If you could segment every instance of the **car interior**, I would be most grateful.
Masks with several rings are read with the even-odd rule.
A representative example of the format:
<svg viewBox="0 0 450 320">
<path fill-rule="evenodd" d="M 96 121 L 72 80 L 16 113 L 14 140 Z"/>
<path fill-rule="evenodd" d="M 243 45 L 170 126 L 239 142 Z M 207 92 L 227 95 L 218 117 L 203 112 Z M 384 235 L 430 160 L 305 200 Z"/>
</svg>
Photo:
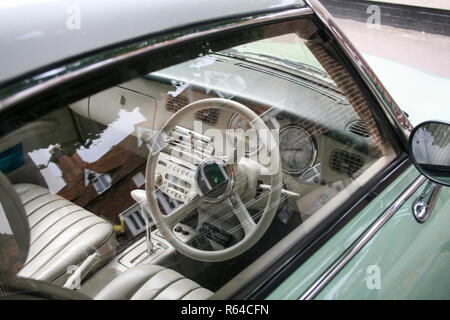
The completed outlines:
<svg viewBox="0 0 450 320">
<path fill-rule="evenodd" d="M 264 257 L 276 256 L 287 241 L 298 241 L 339 208 L 357 190 L 392 161 L 396 154 L 362 90 L 340 60 L 328 50 L 320 38 L 313 37 L 317 30 L 310 26 L 307 36 L 292 27 L 273 30 L 260 39 L 208 54 L 155 71 L 91 95 L 45 115 L 0 138 L 1 187 L 16 194 L 11 201 L 22 207 L 29 230 L 28 254 L 17 276 L 42 281 L 98 299 L 207 299 Z"/>
</svg>

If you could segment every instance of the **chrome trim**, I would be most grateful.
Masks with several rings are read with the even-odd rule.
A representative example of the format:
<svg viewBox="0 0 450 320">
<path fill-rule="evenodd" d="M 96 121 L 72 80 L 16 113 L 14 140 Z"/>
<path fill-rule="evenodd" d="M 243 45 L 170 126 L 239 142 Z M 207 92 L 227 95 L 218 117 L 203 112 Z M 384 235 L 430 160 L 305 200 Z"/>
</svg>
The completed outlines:
<svg viewBox="0 0 450 320">
<path fill-rule="evenodd" d="M 425 177 L 421 175 L 413 182 L 403 194 L 398 197 L 384 213 L 380 215 L 376 221 L 371 226 L 349 247 L 342 254 L 299 298 L 299 300 L 310 300 L 314 298 L 346 265 L 367 243 L 400 208 L 416 191 L 425 181 Z"/>
<path fill-rule="evenodd" d="M 404 146 L 407 147 L 408 137 L 413 127 L 407 118 L 386 90 L 365 60 L 357 51 L 352 44 L 336 24 L 331 16 L 321 3 L 316 0 L 304 0 L 310 8 L 311 7 L 321 22 L 325 25 L 327 29 L 337 41 L 337 43 L 344 53 L 349 59 L 366 85 L 370 88 L 371 92 L 374 96 L 392 126 L 396 129 L 396 133 L 402 138 Z M 384 97 L 380 92 L 381 90 L 384 95 Z M 390 106 L 386 100 L 389 100 Z M 398 119 L 402 117 L 402 121 Z M 379 88 L 376 87 L 377 84 Z"/>
<path fill-rule="evenodd" d="M 104 68 L 131 59 L 144 55 L 161 48 L 178 44 L 188 41 L 192 41 L 198 38 L 215 35 L 226 31 L 230 31 L 244 27 L 253 27 L 270 22 L 274 23 L 278 21 L 280 22 L 286 19 L 306 16 L 314 13 L 310 8 L 306 8 L 292 9 L 273 13 L 256 15 L 252 17 L 244 18 L 237 22 L 231 23 L 205 30 L 195 31 L 194 33 L 184 34 L 176 38 L 149 45 L 145 47 L 111 57 L 106 59 L 56 77 L 23 90 L 15 93 L 0 101 L 0 112 L 1 112 L 16 104 L 18 104 L 38 94 L 62 83 L 71 81 L 76 78 L 94 71 L 97 69 Z M 62 67 L 58 67 L 50 71 L 47 71 L 41 74 L 52 74 L 53 70 L 56 72 Z M 36 76 L 28 78 L 32 81 Z"/>
<path fill-rule="evenodd" d="M 413 214 L 415 219 L 420 223 L 425 223 L 430 217 L 442 189 L 442 186 L 436 184 L 430 181 L 429 181 L 425 189 L 414 203 L 412 207 Z M 429 194 L 429 197 L 427 201 L 425 199 Z"/>
</svg>

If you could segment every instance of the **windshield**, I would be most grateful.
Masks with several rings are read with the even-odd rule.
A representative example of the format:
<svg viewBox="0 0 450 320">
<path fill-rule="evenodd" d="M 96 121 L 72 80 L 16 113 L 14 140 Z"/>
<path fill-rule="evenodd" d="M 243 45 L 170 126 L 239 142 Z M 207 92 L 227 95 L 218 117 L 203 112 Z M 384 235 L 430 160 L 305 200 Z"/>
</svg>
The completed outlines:
<svg viewBox="0 0 450 320">
<path fill-rule="evenodd" d="M 304 43 L 304 41 L 292 34 L 290 34 L 253 42 L 222 51 L 218 54 L 221 54 L 255 62 L 274 67 L 282 68 L 286 68 L 297 74 L 305 73 L 316 79 L 321 80 L 334 85 L 333 81 L 325 70 Z"/>
</svg>

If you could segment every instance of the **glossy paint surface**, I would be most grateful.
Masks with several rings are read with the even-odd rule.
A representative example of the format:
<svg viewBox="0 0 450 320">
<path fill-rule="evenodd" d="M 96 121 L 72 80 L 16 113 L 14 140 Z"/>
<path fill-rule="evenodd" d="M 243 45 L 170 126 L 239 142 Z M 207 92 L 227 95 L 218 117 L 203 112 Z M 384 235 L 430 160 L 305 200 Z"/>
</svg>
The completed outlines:
<svg viewBox="0 0 450 320">
<path fill-rule="evenodd" d="M 450 222 L 450 213 L 448 209 L 450 204 L 450 188 L 444 187 L 429 219 L 423 224 L 418 223 L 412 215 L 412 205 L 427 184 L 423 184 L 416 192 L 373 238 L 319 294 L 315 299 L 450 299 L 450 276 L 449 272 L 450 260 L 450 242 L 449 238 Z"/>
<path fill-rule="evenodd" d="M 276 289 L 268 296 L 268 299 L 298 299 L 320 276 L 355 240 L 389 207 L 419 175 L 418 171 L 411 165 L 408 169 L 393 182 L 378 196 L 348 223 L 311 257 Z M 411 212 L 411 218 L 414 219 Z M 345 270 L 342 270 L 340 274 Z"/>
<path fill-rule="evenodd" d="M 187 1 L 176 0 L 166 1 L 132 0 L 124 1 L 92 0 L 34 0 L 5 0 L 0 3 L 0 73 L 0 83 L 44 66 L 95 50 L 157 33 L 165 32 L 169 30 L 220 19 L 225 19 L 284 9 L 303 7 L 304 3 L 300 0 L 252 0 L 243 2 L 239 0 L 216 1 L 212 2 L 207 0 Z"/>
</svg>

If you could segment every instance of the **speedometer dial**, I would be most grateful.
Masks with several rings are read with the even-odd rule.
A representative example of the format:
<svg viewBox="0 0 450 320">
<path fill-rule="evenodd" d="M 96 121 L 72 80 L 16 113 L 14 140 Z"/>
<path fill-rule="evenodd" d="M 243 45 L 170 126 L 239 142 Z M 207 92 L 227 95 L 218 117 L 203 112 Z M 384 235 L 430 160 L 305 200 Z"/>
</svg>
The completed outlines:
<svg viewBox="0 0 450 320">
<path fill-rule="evenodd" d="M 299 126 L 289 126 L 284 128 L 280 132 L 280 137 L 279 141 L 280 147 L 280 154 L 283 170 L 288 173 L 293 174 L 299 174 L 311 166 L 314 162 L 316 154 L 316 150 L 314 142 L 307 132 Z"/>
</svg>

